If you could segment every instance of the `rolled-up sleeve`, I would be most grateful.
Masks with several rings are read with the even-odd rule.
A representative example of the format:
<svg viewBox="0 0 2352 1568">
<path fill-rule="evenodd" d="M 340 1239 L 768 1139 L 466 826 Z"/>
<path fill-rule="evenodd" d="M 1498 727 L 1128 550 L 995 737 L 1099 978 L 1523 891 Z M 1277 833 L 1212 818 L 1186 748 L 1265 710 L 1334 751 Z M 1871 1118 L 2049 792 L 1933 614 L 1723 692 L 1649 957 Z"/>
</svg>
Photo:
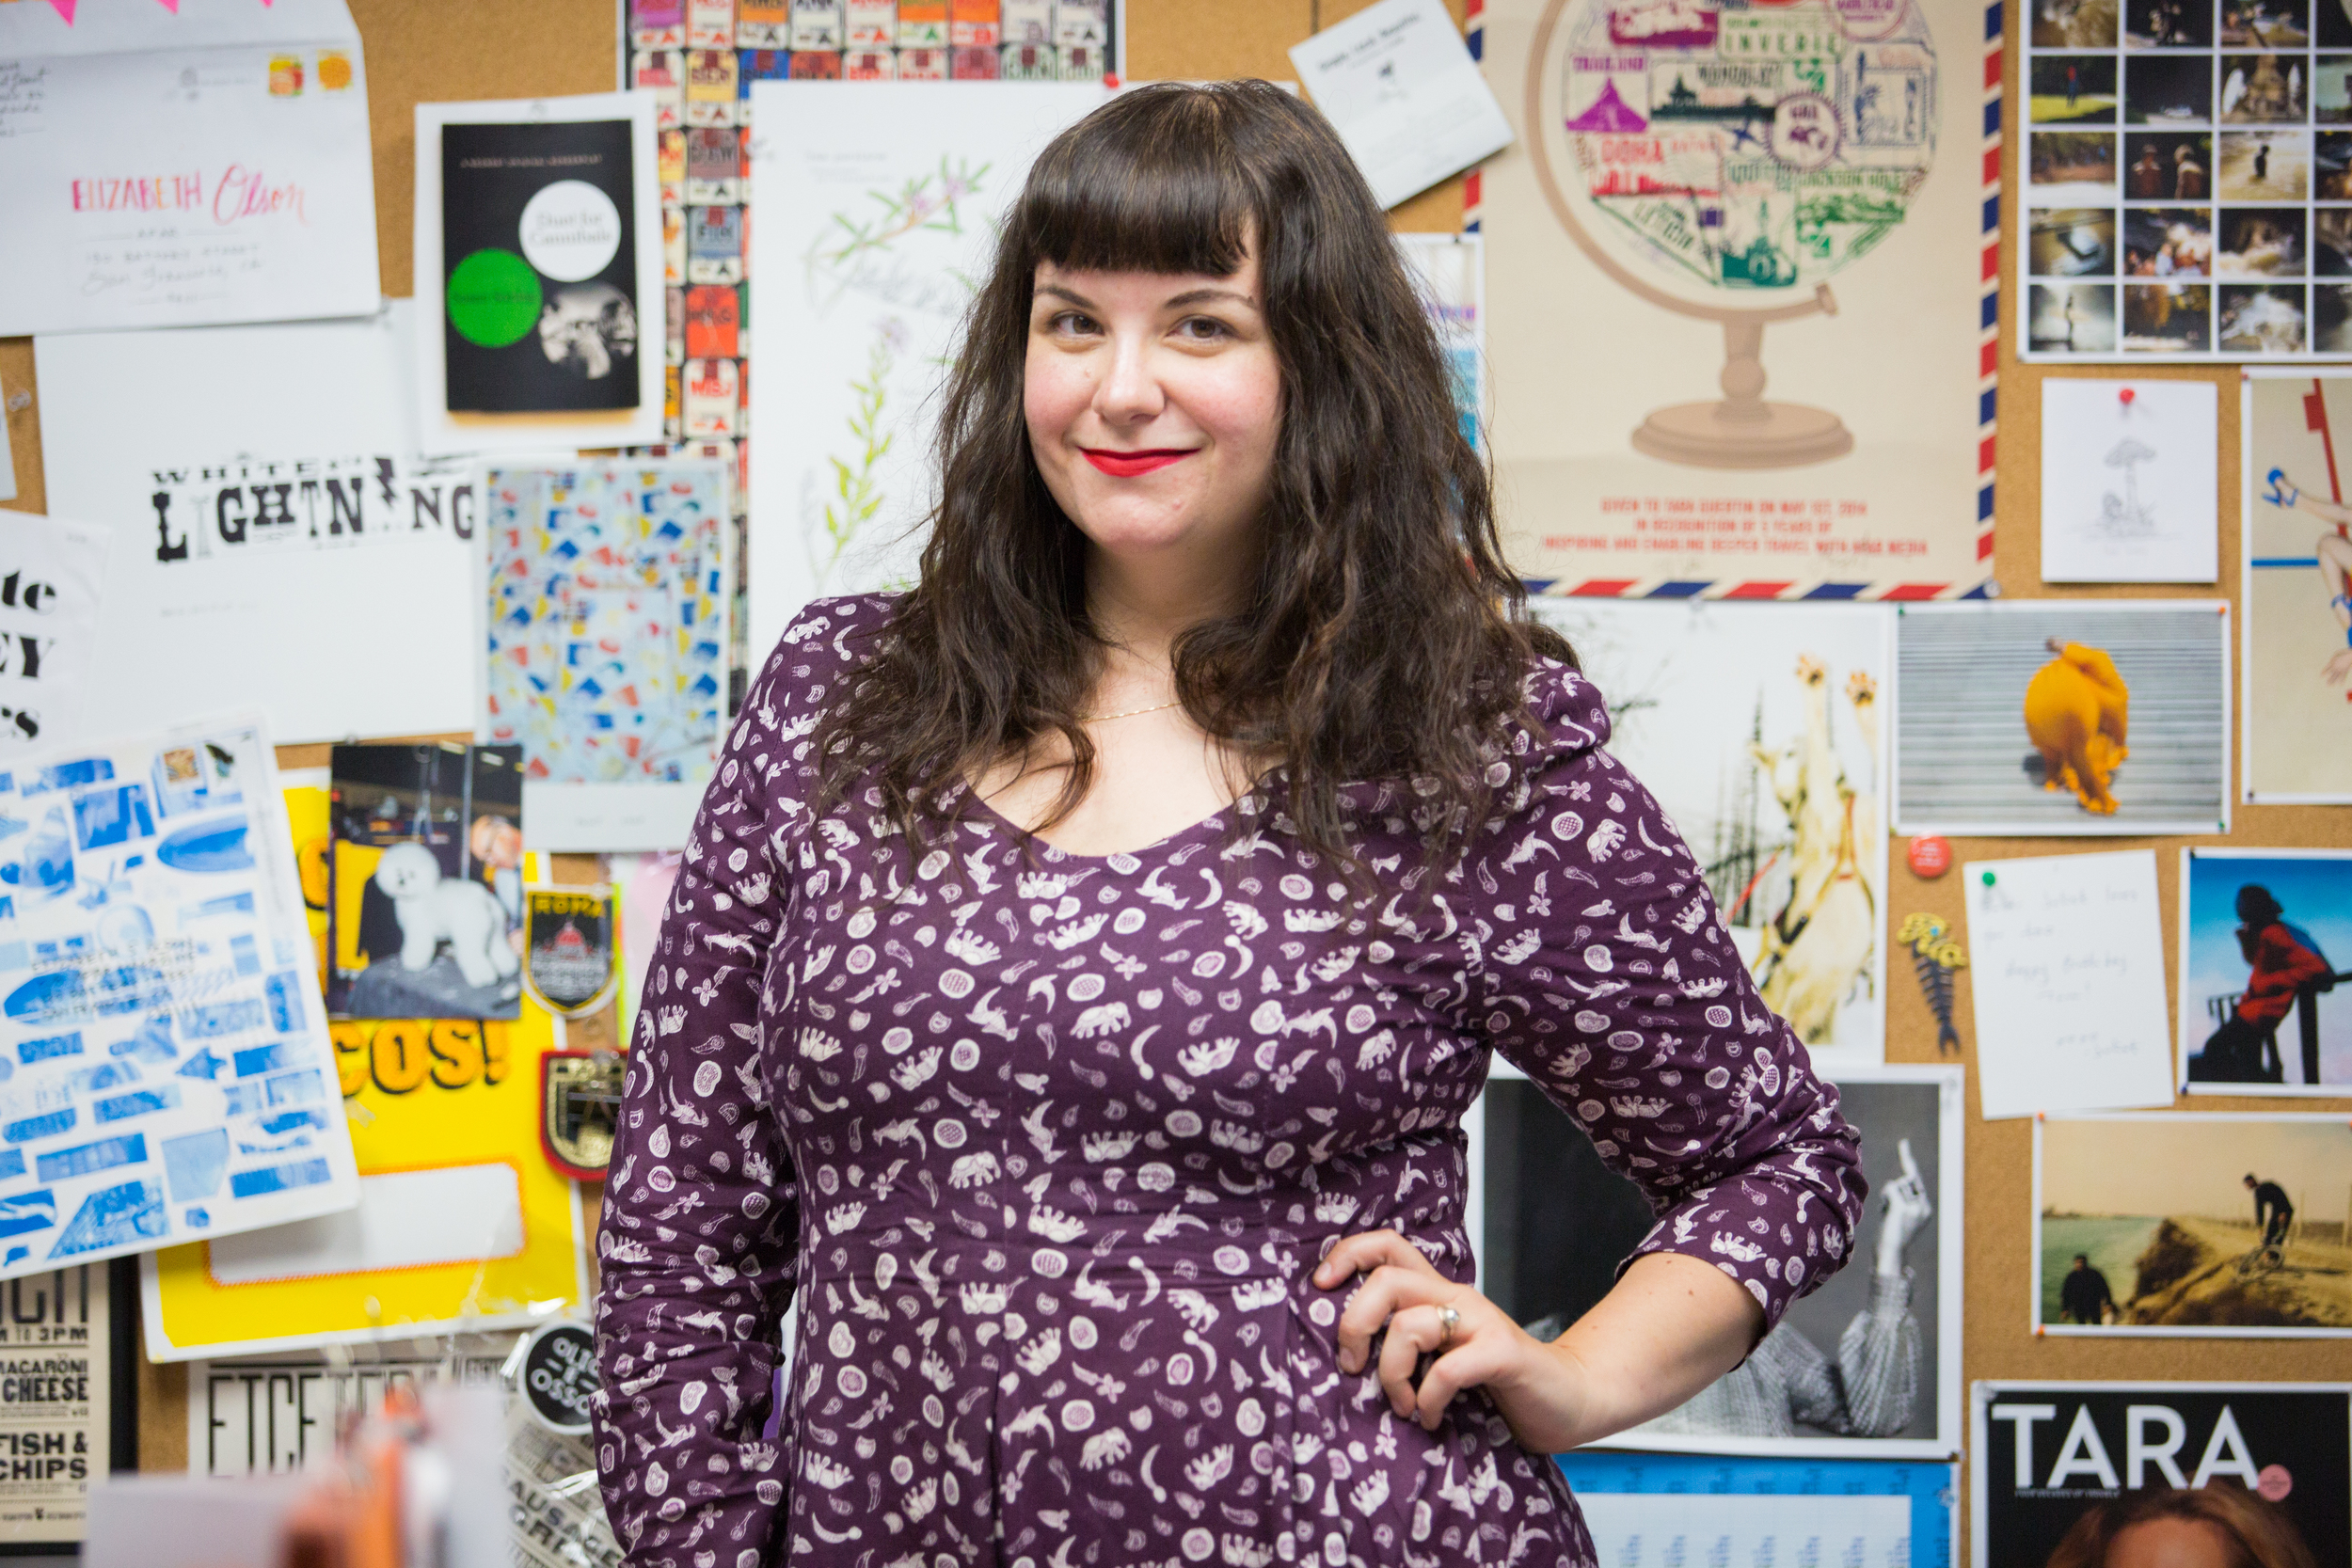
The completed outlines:
<svg viewBox="0 0 2352 1568">
<path fill-rule="evenodd" d="M 593 1403 L 599 1477 L 609 1517 L 631 1564 L 648 1568 L 754 1568 L 766 1561 L 787 1481 L 787 1456 L 761 1435 L 771 1418 L 779 1330 L 796 1268 L 800 1208 L 795 1174 L 759 1069 L 763 972 L 788 913 L 787 845 L 800 817 L 814 660 L 833 664 L 825 616 L 814 609 L 796 622 L 750 689 L 693 825 L 637 1014 L 597 1243 L 602 1275 L 596 1325 L 602 1386 Z"/>
<path fill-rule="evenodd" d="M 1659 1221 L 1632 1255 L 1677 1251 L 1720 1268 L 1760 1303 L 1769 1327 L 1848 1259 L 1867 1192 L 1855 1132 L 1789 1025 L 1767 1009 L 1721 922 L 1698 864 L 1649 791 L 1604 749 L 1609 721 L 1598 693 L 1566 667 L 1546 661 L 1530 679 L 1531 705 L 1548 734 L 1523 736 L 1524 791 L 1475 847 L 1470 867 L 1488 914 L 1476 999 L 1489 1043 L 1590 1136 L 1605 1163 L 1645 1189 Z"/>
</svg>

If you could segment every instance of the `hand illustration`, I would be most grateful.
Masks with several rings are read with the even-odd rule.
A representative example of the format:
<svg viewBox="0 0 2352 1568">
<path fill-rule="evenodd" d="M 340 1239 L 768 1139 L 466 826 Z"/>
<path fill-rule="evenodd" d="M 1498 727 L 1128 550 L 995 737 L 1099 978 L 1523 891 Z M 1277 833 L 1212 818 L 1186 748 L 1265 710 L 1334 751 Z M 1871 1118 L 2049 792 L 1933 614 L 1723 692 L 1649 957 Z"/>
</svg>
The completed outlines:
<svg viewBox="0 0 2352 1568">
<path fill-rule="evenodd" d="M 1883 1215 L 1877 1244 L 1876 1270 L 1882 1275 L 1899 1275 L 1903 1253 L 1934 1214 L 1908 1139 L 1899 1139 L 1899 1153 L 1903 1174 L 1885 1188 Z"/>
</svg>

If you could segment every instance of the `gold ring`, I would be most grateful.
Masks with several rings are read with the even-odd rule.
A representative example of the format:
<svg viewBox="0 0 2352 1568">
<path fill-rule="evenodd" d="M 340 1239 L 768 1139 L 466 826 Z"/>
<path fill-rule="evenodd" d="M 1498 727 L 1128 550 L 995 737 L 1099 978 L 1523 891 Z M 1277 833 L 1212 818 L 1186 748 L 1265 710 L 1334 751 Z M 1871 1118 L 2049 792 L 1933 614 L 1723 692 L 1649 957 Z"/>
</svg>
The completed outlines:
<svg viewBox="0 0 2352 1568">
<path fill-rule="evenodd" d="M 1447 1304 L 1438 1309 L 1442 1331 L 1437 1351 L 1441 1353 L 1450 1346 L 1454 1339 L 1460 1321 L 1458 1308 Z"/>
</svg>

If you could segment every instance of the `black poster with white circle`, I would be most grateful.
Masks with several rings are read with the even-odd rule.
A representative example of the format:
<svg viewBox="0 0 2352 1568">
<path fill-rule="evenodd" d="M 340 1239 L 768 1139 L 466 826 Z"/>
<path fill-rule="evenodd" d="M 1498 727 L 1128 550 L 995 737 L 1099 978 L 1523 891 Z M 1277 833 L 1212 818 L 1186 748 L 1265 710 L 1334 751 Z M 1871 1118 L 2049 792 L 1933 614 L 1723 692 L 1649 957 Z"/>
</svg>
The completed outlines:
<svg viewBox="0 0 2352 1568">
<path fill-rule="evenodd" d="M 599 1385 L 593 1335 L 585 1325 L 570 1322 L 556 1322 L 537 1329 L 527 1345 L 520 1372 L 521 1388 L 534 1417 L 550 1430 L 568 1434 L 584 1434 L 590 1430 L 590 1401 Z"/>
</svg>

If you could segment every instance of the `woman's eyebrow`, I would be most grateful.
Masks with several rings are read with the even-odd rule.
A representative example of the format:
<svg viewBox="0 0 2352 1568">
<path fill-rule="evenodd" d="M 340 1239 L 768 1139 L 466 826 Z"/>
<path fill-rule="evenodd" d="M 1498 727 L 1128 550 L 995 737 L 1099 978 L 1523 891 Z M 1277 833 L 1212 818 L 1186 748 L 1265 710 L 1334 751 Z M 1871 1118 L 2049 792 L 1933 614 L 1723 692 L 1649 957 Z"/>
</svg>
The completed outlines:
<svg viewBox="0 0 2352 1568">
<path fill-rule="evenodd" d="M 1258 307 L 1253 297 L 1238 291 L 1215 287 L 1202 287 L 1177 294 L 1163 302 L 1163 308 L 1179 308 L 1219 300 L 1234 302 L 1254 309 Z M 1045 283 L 1036 286 L 1032 297 L 1051 295 L 1083 309 L 1098 309 L 1092 301 L 1077 292 L 1060 284 Z"/>
</svg>

